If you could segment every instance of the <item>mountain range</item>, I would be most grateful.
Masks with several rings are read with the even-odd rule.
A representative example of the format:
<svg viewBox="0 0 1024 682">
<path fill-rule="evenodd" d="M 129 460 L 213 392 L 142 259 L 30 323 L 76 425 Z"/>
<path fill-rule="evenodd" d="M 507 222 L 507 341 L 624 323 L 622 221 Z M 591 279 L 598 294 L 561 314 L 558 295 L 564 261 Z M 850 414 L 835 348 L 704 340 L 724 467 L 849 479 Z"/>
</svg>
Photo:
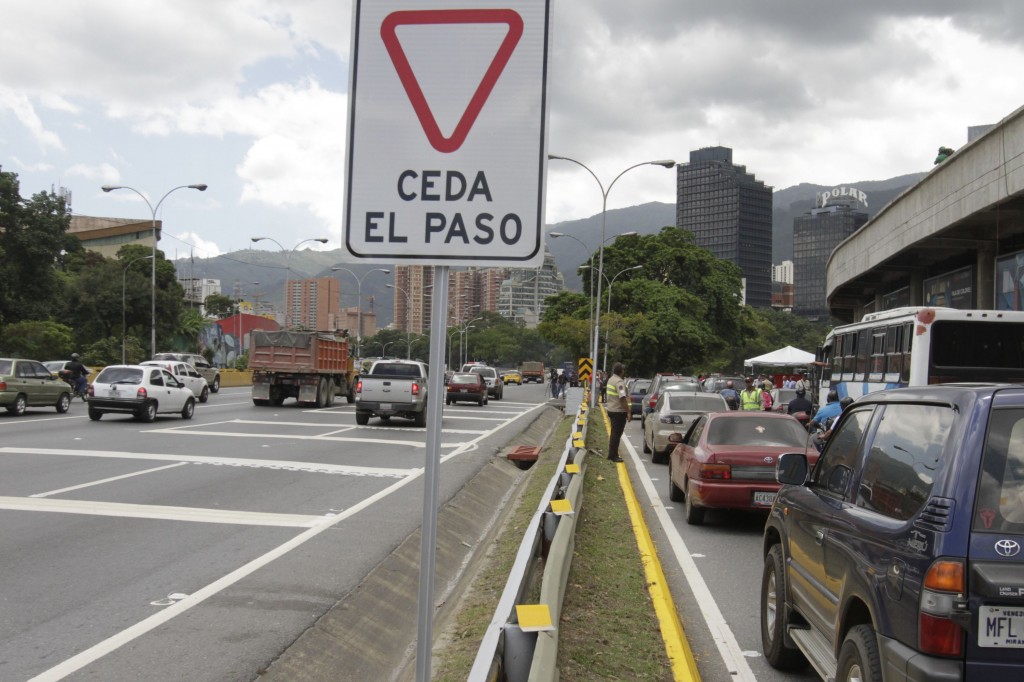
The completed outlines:
<svg viewBox="0 0 1024 682">
<path fill-rule="evenodd" d="M 332 276 L 340 278 L 342 289 L 342 306 L 355 306 L 355 277 L 346 271 L 332 271 L 331 267 L 344 267 L 363 278 L 364 311 L 375 310 L 379 327 L 387 326 L 393 320 L 393 291 L 384 285 L 394 282 L 392 276 L 366 274 L 383 266 L 347 263 L 341 250 L 283 252 L 266 250 L 246 249 L 207 259 L 182 258 L 174 261 L 180 278 L 209 278 L 220 280 L 222 293 L 232 297 L 271 302 L 283 310 L 284 284 L 287 279 Z M 773 192 L 773 264 L 792 259 L 793 219 L 815 207 L 818 194 L 834 187 L 853 187 L 865 192 L 869 206 L 859 208 L 872 216 L 906 189 L 916 183 L 926 173 L 915 173 L 880 181 L 866 181 L 828 185 L 804 183 Z M 575 269 L 589 257 L 579 242 L 597 247 L 601 228 L 601 214 L 586 218 L 546 225 L 545 234 L 554 231 L 566 234 L 581 240 L 547 237 L 546 243 L 564 277 L 566 289 L 579 291 L 581 282 Z M 642 234 L 656 234 L 662 227 L 676 223 L 676 205 L 671 203 L 651 202 L 645 204 L 607 211 L 605 238 L 632 231 Z"/>
</svg>

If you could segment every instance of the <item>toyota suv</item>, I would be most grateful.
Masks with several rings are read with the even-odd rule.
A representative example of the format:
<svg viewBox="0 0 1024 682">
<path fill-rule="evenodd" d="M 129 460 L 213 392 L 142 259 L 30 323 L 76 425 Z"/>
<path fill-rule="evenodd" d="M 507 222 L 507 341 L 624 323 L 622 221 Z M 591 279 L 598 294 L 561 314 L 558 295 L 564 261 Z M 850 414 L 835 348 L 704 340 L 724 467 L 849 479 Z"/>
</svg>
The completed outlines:
<svg viewBox="0 0 1024 682">
<path fill-rule="evenodd" d="M 770 664 L 779 669 L 803 667 L 809 662 L 825 680 L 952 681 L 1024 680 L 1024 431 L 1024 386 L 953 384 L 877 392 L 861 398 L 843 413 L 812 471 L 803 453 L 785 453 L 777 461 L 777 478 L 783 485 L 775 500 L 764 532 L 761 625 L 763 651 Z"/>
<path fill-rule="evenodd" d="M 210 363 L 204 356 L 198 354 L 188 353 L 168 352 L 166 353 L 159 353 L 153 356 L 152 360 L 159 361 L 169 361 L 186 363 L 191 365 L 206 379 L 210 392 L 215 393 L 219 393 L 220 383 L 220 375 L 219 370 Z"/>
</svg>

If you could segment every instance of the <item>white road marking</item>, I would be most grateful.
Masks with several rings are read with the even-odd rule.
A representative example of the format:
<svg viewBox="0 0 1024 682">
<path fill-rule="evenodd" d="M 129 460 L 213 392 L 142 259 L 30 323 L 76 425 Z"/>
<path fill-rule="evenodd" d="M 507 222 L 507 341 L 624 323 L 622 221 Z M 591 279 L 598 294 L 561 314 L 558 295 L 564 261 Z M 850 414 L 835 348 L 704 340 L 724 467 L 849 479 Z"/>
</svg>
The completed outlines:
<svg viewBox="0 0 1024 682">
<path fill-rule="evenodd" d="M 635 464 L 634 468 L 649 499 L 653 512 L 660 522 L 676 560 L 682 569 L 693 594 L 693 600 L 699 607 L 715 643 L 732 680 L 738 680 L 744 682 L 757 682 L 755 677 L 734 634 L 728 625 L 685 543 L 667 512 L 640 457 L 630 441 L 627 437 L 624 441 L 628 452 Z"/>
<path fill-rule="evenodd" d="M 0 509 L 19 511 L 53 512 L 90 515 L 197 522 L 284 527 L 311 528 L 333 517 L 323 516 L 253 512 L 183 507 L 56 499 L 40 499 L 0 496 Z"/>
<path fill-rule="evenodd" d="M 200 456 L 196 455 L 79 450 L 8 447 L 1 447 L 0 454 L 20 454 L 129 459 L 183 462 L 211 465 L 230 466 L 299 472 L 337 474 L 357 476 L 402 478 L 420 471 L 421 467 L 404 469 L 394 468 L 380 468 L 298 461 Z"/>
<path fill-rule="evenodd" d="M 42 498 L 63 493 L 125 479 L 169 469 L 186 465 L 188 462 L 178 462 L 178 463 L 108 478 L 47 492 L 30 495 L 31 498 Z"/>
<path fill-rule="evenodd" d="M 336 436 L 330 437 L 317 435 L 256 433 L 246 432 L 231 432 L 196 430 L 188 428 L 177 428 L 173 428 L 147 430 L 146 433 L 173 433 L 177 435 L 208 436 L 243 438 L 277 439 L 296 440 L 310 440 L 359 443 L 372 443 L 398 445 L 419 448 L 425 447 L 425 443 L 418 441 L 380 439 L 374 438 L 340 437 Z M 446 444 L 442 443 L 440 447 L 455 447 L 460 444 Z"/>
<path fill-rule="evenodd" d="M 29 682 L 55 682 L 83 668 L 165 623 L 231 586 L 269 563 L 295 549 L 326 530 L 351 517 L 411 483 L 423 474 L 424 469 L 416 469 L 412 474 L 356 504 L 336 516 L 326 517 L 321 524 L 304 531 L 292 539 L 195 592 L 186 598 L 108 638 L 32 678 Z M 515 420 L 508 421 L 481 435 L 455 451 L 441 457 L 443 463 L 462 453 L 474 450 L 478 442 Z M 542 402 L 533 408 L 538 409 L 546 405 Z"/>
</svg>

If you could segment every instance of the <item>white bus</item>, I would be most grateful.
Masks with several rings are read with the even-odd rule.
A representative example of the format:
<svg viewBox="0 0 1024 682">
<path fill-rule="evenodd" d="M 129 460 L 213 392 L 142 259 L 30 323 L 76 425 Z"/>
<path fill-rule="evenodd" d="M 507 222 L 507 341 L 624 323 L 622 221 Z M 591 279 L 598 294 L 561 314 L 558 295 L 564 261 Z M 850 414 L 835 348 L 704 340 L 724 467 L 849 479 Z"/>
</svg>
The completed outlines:
<svg viewBox="0 0 1024 682">
<path fill-rule="evenodd" d="M 817 355 L 820 372 L 818 400 L 823 405 L 829 389 L 836 389 L 840 398 L 848 396 L 857 398 L 873 391 L 899 387 L 958 382 L 1001 382 L 1024 383 L 1024 312 L 968 310 L 936 307 L 906 307 L 866 315 L 860 322 L 839 326 L 830 331 Z"/>
</svg>

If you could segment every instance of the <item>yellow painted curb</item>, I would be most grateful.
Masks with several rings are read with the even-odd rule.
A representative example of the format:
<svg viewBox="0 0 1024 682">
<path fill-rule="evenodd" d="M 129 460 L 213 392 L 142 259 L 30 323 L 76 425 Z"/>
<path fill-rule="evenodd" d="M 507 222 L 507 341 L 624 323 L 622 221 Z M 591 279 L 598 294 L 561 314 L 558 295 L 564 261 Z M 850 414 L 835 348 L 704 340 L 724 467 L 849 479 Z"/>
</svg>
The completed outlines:
<svg viewBox="0 0 1024 682">
<path fill-rule="evenodd" d="M 623 462 L 617 465 L 618 477 L 635 534 L 649 592 L 659 624 L 668 657 L 672 665 L 673 679 L 679 682 L 699 682 L 701 678 L 691 649 L 680 621 L 652 540 L 630 481 L 629 474 Z M 606 410 L 600 406 L 606 428 L 611 430 Z"/>
</svg>

